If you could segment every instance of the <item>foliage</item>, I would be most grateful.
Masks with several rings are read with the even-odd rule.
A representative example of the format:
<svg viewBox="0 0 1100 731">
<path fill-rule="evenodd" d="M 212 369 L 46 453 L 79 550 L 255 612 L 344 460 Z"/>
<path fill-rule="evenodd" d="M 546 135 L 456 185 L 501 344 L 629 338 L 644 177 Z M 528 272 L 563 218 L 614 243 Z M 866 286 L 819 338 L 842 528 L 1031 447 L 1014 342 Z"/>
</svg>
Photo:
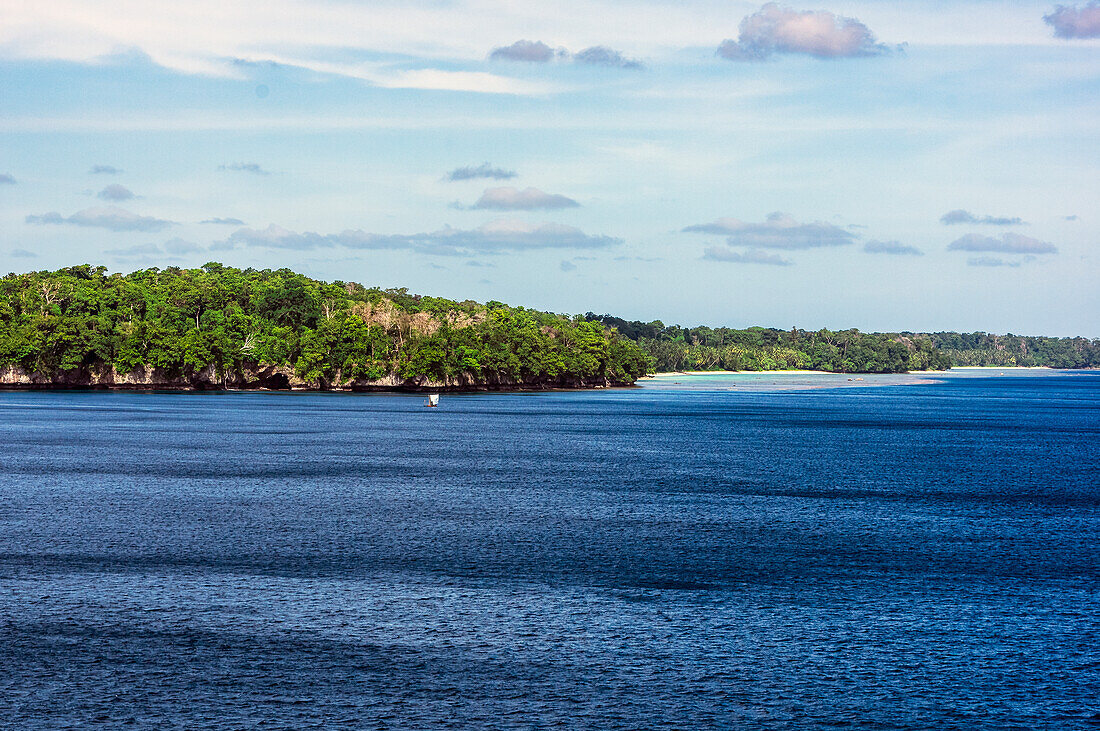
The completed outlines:
<svg viewBox="0 0 1100 731">
<path fill-rule="evenodd" d="M 1082 337 L 1062 338 L 988 334 L 983 332 L 967 333 L 937 332 L 930 335 L 934 344 L 959 366 L 989 366 L 998 367 L 1021 366 L 1044 366 L 1054 368 L 1100 368 L 1100 340 L 1091 340 Z"/>
<path fill-rule="evenodd" d="M 153 268 L 128 274 L 108 274 L 105 267 L 76 266 L 58 270 L 9 275 L 0 280 L 0 364 L 42 373 L 111 367 L 123 372 L 153 367 L 184 376 L 208 370 L 227 383 L 247 367 L 289 367 L 306 382 L 323 387 L 396 375 L 401 380 L 459 378 L 543 385 L 581 380 L 629 382 L 644 374 L 648 362 L 637 345 L 599 323 L 490 302 L 486 305 L 413 295 L 404 289 L 382 290 L 344 282 L 324 283 L 287 270 L 241 270 L 210 262 L 200 269 Z"/>
<path fill-rule="evenodd" d="M 586 319 L 600 322 L 639 344 L 658 371 L 695 370 L 761 370 L 806 369 L 842 372 L 902 372 L 908 370 L 937 370 L 955 366 L 1042 366 L 1054 368 L 1100 368 L 1100 341 L 1083 338 L 1031 337 L 978 333 L 861 333 L 857 330 L 831 331 L 778 330 L 756 327 L 740 330 L 725 328 L 667 326 L 658 321 L 647 323 L 588 313 Z"/>
<path fill-rule="evenodd" d="M 885 373 L 948 368 L 951 361 L 936 348 L 929 336 L 910 334 L 867 334 L 856 330 L 830 331 L 781 330 L 758 327 L 743 329 L 667 326 L 659 321 L 644 323 L 588 313 L 585 318 L 617 329 L 624 336 L 637 342 L 651 360 L 653 369 L 660 371 L 719 370 L 743 370 L 754 371 L 799 369 L 844 372 Z"/>
</svg>

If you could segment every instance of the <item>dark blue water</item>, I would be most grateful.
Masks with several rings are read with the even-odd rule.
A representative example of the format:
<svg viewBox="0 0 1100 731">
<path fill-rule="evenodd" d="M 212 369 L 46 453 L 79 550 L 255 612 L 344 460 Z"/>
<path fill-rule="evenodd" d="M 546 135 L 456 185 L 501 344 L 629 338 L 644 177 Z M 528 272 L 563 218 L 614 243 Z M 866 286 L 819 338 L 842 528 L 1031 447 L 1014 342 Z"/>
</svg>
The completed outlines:
<svg viewBox="0 0 1100 731">
<path fill-rule="evenodd" d="M 133 725 L 138 727 L 573 728 L 831 727 L 882 728 L 1097 728 L 1100 715 L 1100 374 L 952 378 L 936 384 L 762 392 L 660 386 L 609 392 L 446 396 L 440 409 L 424 409 L 422 397 L 389 395 L 246 394 L 1 393 L 0 402 L 0 724 L 16 728 Z"/>
</svg>

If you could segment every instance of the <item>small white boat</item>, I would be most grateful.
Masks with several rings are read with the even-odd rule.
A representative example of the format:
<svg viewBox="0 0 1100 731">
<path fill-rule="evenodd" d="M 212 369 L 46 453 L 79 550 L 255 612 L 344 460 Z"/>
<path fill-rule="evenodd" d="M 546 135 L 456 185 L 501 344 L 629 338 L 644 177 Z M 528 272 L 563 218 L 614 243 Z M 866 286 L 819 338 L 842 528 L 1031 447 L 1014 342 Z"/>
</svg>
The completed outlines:
<svg viewBox="0 0 1100 731">
<path fill-rule="evenodd" d="M 439 394 L 428 394 L 428 400 L 426 404 L 427 407 L 437 407 L 439 404 Z"/>
</svg>

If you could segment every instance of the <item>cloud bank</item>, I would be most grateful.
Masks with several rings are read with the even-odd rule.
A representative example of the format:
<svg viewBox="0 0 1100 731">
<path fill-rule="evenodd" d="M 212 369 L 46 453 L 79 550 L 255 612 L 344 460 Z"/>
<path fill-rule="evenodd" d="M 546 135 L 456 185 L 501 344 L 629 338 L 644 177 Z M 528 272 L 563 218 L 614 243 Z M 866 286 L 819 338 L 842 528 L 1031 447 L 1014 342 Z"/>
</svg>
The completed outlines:
<svg viewBox="0 0 1100 731">
<path fill-rule="evenodd" d="M 998 238 L 970 233 L 952 242 L 947 248 L 951 250 L 978 252 L 991 252 L 1017 254 L 1036 254 L 1057 253 L 1058 249 L 1051 243 L 1014 233 L 1007 233 Z"/>
<path fill-rule="evenodd" d="M 517 177 L 516 171 L 493 167 L 488 163 L 484 163 L 479 166 L 467 166 L 454 169 L 447 174 L 446 179 L 453 182 L 475 179 L 489 179 L 502 180 L 511 179 Z"/>
<path fill-rule="evenodd" d="M 800 223 L 788 214 L 775 212 L 768 215 L 763 223 L 752 223 L 733 218 L 721 218 L 711 223 L 688 226 L 682 230 L 688 232 L 726 235 L 729 246 L 741 246 L 791 250 L 838 246 L 853 243 L 858 237 L 849 231 L 825 222 Z"/>
<path fill-rule="evenodd" d="M 557 209 L 579 207 L 579 203 L 572 199 L 560 194 L 550 194 L 533 187 L 529 187 L 523 190 L 512 187 L 499 187 L 485 190 L 472 209 L 514 210 Z"/>
<path fill-rule="evenodd" d="M 279 249 L 308 250 L 338 247 L 366 250 L 409 250 L 426 254 L 451 256 L 542 249 L 585 249 L 604 248 L 621 244 L 621 239 L 599 235 L 589 235 L 574 227 L 550 223 L 535 225 L 520 221 L 498 220 L 469 231 L 447 227 L 433 232 L 413 234 L 378 234 L 357 230 L 346 230 L 340 233 L 322 234 L 311 232 L 296 233 L 273 224 L 262 230 L 244 228 L 234 232 L 220 249 L 242 246 Z"/>
<path fill-rule="evenodd" d="M 79 211 L 65 218 L 56 212 L 26 216 L 25 222 L 29 224 L 44 225 L 57 225 L 66 224 L 84 227 L 96 227 L 118 232 L 133 231 L 153 232 L 161 230 L 175 224 L 172 221 L 139 215 L 124 209 L 112 206 L 101 208 L 90 208 Z"/>
<path fill-rule="evenodd" d="M 864 244 L 863 251 L 867 253 L 877 253 L 895 255 L 923 256 L 923 252 L 919 249 L 910 245 L 904 245 L 897 241 L 888 241 L 870 240 Z"/>
<path fill-rule="evenodd" d="M 978 224 L 1004 226 L 1011 225 L 1020 225 L 1024 224 L 1023 220 L 1018 217 L 998 217 L 987 215 L 977 216 L 963 209 L 956 209 L 946 213 L 940 218 L 940 222 L 946 225 L 959 224 Z"/>
<path fill-rule="evenodd" d="M 102 189 L 96 196 L 102 200 L 119 201 L 128 200 L 135 197 L 132 191 L 125 187 L 119 184 L 111 184 Z"/>
<path fill-rule="evenodd" d="M 1054 11 L 1044 16 L 1043 20 L 1054 29 L 1054 33 L 1056 37 L 1067 39 L 1083 39 L 1100 37 L 1100 0 L 1094 0 L 1081 7 L 1058 5 Z"/>
<path fill-rule="evenodd" d="M 706 248 L 703 259 L 708 260 L 735 263 L 760 264 L 782 266 L 790 266 L 792 262 L 776 254 L 771 254 L 754 248 L 744 252 L 738 252 L 730 249 L 715 246 Z"/>
<path fill-rule="evenodd" d="M 887 47 L 879 43 L 868 27 L 856 19 L 835 15 L 828 11 L 798 11 L 768 2 L 760 10 L 740 21 L 738 40 L 725 39 L 716 52 L 723 58 L 735 61 L 763 61 L 775 54 L 802 54 L 824 59 L 881 55 L 887 52 Z"/>
</svg>

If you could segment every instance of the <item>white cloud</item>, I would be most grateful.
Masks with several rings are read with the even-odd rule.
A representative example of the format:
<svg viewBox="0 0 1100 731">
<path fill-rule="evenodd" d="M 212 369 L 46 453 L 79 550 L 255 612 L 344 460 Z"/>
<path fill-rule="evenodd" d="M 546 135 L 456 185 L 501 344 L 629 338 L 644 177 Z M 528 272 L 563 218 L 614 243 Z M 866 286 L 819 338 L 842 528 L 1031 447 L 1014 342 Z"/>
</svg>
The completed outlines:
<svg viewBox="0 0 1100 731">
<path fill-rule="evenodd" d="M 517 173 L 514 171 L 492 166 L 487 162 L 479 166 L 467 166 L 454 169 L 447 174 L 446 179 L 450 181 L 461 181 L 475 179 L 492 179 L 503 180 L 517 177 Z"/>
<path fill-rule="evenodd" d="M 387 2 L 352 4 L 295 0 L 281 2 L 277 14 L 263 0 L 194 0 L 185 4 L 153 0 L 122 0 L 106 5 L 70 0 L 52 0 L 48 3 L 20 3 L 5 9 L 4 23 L 0 27 L 0 58 L 50 59 L 97 64 L 123 53 L 143 55 L 155 64 L 186 74 L 242 78 L 248 73 L 241 64 L 270 62 L 359 79 L 382 87 L 460 90 L 499 93 L 545 93 L 546 85 L 489 74 L 434 68 L 403 68 L 393 62 L 334 61 L 360 50 L 406 58 L 447 59 L 475 57 L 474 48 L 484 49 L 500 28 L 498 10 L 442 4 L 434 7 L 394 6 Z"/>
<path fill-rule="evenodd" d="M 272 53 L 261 54 L 250 50 L 236 60 L 236 64 L 226 76 L 242 77 L 242 69 L 250 65 L 275 64 L 308 70 L 320 74 L 353 78 L 381 88 L 456 91 L 497 94 L 538 95 L 550 93 L 558 89 L 557 85 L 508 77 L 486 72 L 429 68 L 403 68 L 393 63 L 379 62 L 345 62 Z"/>
<path fill-rule="evenodd" d="M 100 199 L 114 201 L 121 201 L 131 199 L 135 197 L 132 191 L 125 187 L 119 184 L 112 184 L 103 188 L 97 195 Z"/>
<path fill-rule="evenodd" d="M 618 51 L 605 46 L 594 46 L 581 50 L 573 56 L 574 62 L 589 65 L 593 65 L 627 69 L 643 69 L 642 63 L 635 59 L 628 58 Z"/>
<path fill-rule="evenodd" d="M 220 165 L 219 170 L 225 171 L 246 172 L 261 176 L 267 176 L 271 174 L 268 170 L 264 169 L 259 163 L 253 162 L 235 162 L 233 163 Z"/>
<path fill-rule="evenodd" d="M 438 70 L 440 69 L 417 69 L 419 70 L 396 71 L 389 75 L 378 74 L 373 80 L 375 84 L 384 88 L 459 91 L 494 94 L 527 95 L 538 95 L 553 92 L 557 87 L 547 84 L 519 80 L 484 72 Z"/>
<path fill-rule="evenodd" d="M 688 226 L 682 230 L 688 232 L 726 235 L 728 245 L 792 250 L 845 245 L 853 243 L 857 238 L 856 234 L 825 222 L 800 223 L 788 214 L 773 212 L 761 223 L 752 223 L 733 218 L 721 218 L 711 223 Z"/>
<path fill-rule="evenodd" d="M 995 257 L 976 257 L 967 259 L 967 265 L 977 267 L 1017 267 L 1021 266 L 1021 262 L 1017 261 L 1008 261 Z"/>
<path fill-rule="evenodd" d="M 979 224 L 1005 226 L 1010 225 L 1021 225 L 1025 223 L 1018 217 L 1009 217 L 984 215 L 978 216 L 962 209 L 956 209 L 946 213 L 940 218 L 940 222 L 946 225 L 957 224 Z"/>
<path fill-rule="evenodd" d="M 622 243 L 620 239 L 599 235 L 589 235 L 576 228 L 554 223 L 534 224 L 512 220 L 496 220 L 470 231 L 448 227 L 433 232 L 413 234 L 378 234 L 357 230 L 346 230 L 340 233 L 322 234 L 311 232 L 296 233 L 273 224 L 262 230 L 243 228 L 233 233 L 220 249 L 231 248 L 236 245 L 280 249 L 307 250 L 337 247 L 356 249 L 384 249 L 407 250 L 436 255 L 457 255 L 541 249 L 586 249 L 610 247 Z"/>
<path fill-rule="evenodd" d="M 149 216 L 142 216 L 121 208 L 111 206 L 102 208 L 90 208 L 79 211 L 65 218 L 55 211 L 37 215 L 28 215 L 25 219 L 26 223 L 41 225 L 57 225 L 66 224 L 87 227 L 97 227 L 119 232 L 128 231 L 140 231 L 149 232 L 162 230 L 174 224 L 174 222 Z"/>
<path fill-rule="evenodd" d="M 377 57 L 477 63 L 503 39 L 530 37 L 533 32 L 572 48 L 626 45 L 645 54 L 667 54 L 673 49 L 699 46 L 701 34 L 730 25 L 730 3 L 673 3 L 645 1 L 626 5 L 617 0 L 561 0 L 555 3 L 468 2 L 396 3 L 391 0 L 349 3 L 326 0 L 281 0 L 275 13 L 267 0 L 194 0 L 184 3 L 161 0 L 115 0 L 109 3 L 91 3 L 86 0 L 5 3 L 0 28 L 0 59 L 49 59 L 91 64 L 108 62 L 121 53 L 147 56 L 152 62 L 182 73 L 239 77 L 247 73 L 235 60 L 279 63 L 376 82 L 394 74 L 394 63 L 337 63 L 334 59 Z M 1032 28 L 1037 12 L 1027 3 L 1002 3 L 976 25 L 970 4 L 876 3 L 862 6 L 883 33 L 903 33 L 912 43 L 960 45 L 1045 42 Z M 439 81 L 453 85 L 455 81 L 444 77 Z"/>
<path fill-rule="evenodd" d="M 579 64 L 629 69 L 640 69 L 644 66 L 640 61 L 626 57 L 623 53 L 604 45 L 590 46 L 574 54 L 564 48 L 554 48 L 541 41 L 532 41 L 523 39 L 508 46 L 494 48 L 489 55 L 489 59 L 533 63 L 548 63 L 552 61 L 572 61 Z"/>
<path fill-rule="evenodd" d="M 889 241 L 871 240 L 864 244 L 863 251 L 867 253 L 877 253 L 893 255 L 899 255 L 922 256 L 923 252 L 919 249 L 910 245 L 904 245 L 897 241 Z"/>
<path fill-rule="evenodd" d="M 888 49 L 877 41 L 874 35 L 867 26 L 855 19 L 836 15 L 828 11 L 797 11 L 768 2 L 760 10 L 741 21 L 738 40 L 727 39 L 719 46 L 718 55 L 729 60 L 746 61 L 757 61 L 766 59 L 774 54 L 804 54 L 824 59 L 831 58 L 880 55 Z"/>
<path fill-rule="evenodd" d="M 1094 38 L 1100 37 L 1100 0 L 1093 0 L 1082 7 L 1058 5 L 1054 11 L 1043 17 L 1044 21 L 1053 27 L 1057 37 L 1067 39 Z"/>
<path fill-rule="evenodd" d="M 1034 254 L 1057 253 L 1058 249 L 1051 243 L 1014 233 L 1007 233 L 998 238 L 971 233 L 964 236 L 954 241 L 948 246 L 948 250 L 954 250 L 978 252 L 992 252 L 1018 254 Z"/>
<path fill-rule="evenodd" d="M 252 247 L 298 250 L 310 250 L 320 248 L 330 248 L 334 246 L 334 239 L 342 237 L 346 239 L 357 232 L 346 231 L 342 234 L 324 236 L 313 232 L 298 233 L 270 223 L 266 229 L 241 228 L 230 235 L 228 242 L 232 244 L 241 244 Z"/>
<path fill-rule="evenodd" d="M 517 210 L 554 209 L 577 207 L 580 205 L 576 201 L 563 195 L 546 193 L 536 188 L 530 187 L 522 190 L 512 187 L 487 188 L 472 208 L 477 209 Z"/>
<path fill-rule="evenodd" d="M 490 59 L 536 63 L 545 63 L 564 56 L 568 56 L 568 52 L 563 49 L 555 49 L 540 41 L 533 41 L 522 39 L 508 46 L 494 48 L 490 55 Z"/>
<path fill-rule="evenodd" d="M 792 262 L 776 254 L 772 254 L 756 249 L 751 249 L 744 252 L 739 252 L 726 248 L 715 246 L 706 248 L 703 259 L 708 260 L 735 263 L 760 264 L 782 266 L 790 266 Z"/>
</svg>

